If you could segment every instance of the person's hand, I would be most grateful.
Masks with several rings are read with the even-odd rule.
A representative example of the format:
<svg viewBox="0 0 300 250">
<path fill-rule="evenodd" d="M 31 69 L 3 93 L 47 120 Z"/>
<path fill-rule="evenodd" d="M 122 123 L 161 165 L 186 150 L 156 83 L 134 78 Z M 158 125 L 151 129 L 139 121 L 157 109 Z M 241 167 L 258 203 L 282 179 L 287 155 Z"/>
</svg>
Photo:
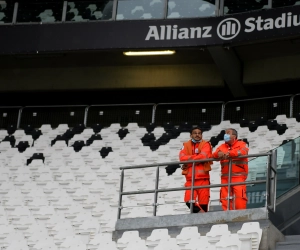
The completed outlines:
<svg viewBox="0 0 300 250">
<path fill-rule="evenodd" d="M 223 159 L 224 155 L 225 154 L 221 151 L 218 152 L 218 157 L 219 159 Z"/>
<path fill-rule="evenodd" d="M 229 153 L 224 153 L 221 151 L 219 151 L 218 154 L 218 158 L 222 160 L 227 159 L 228 159 L 229 155 Z"/>
<path fill-rule="evenodd" d="M 184 170 L 188 168 L 189 167 L 185 164 L 183 165 L 182 165 L 181 169 Z"/>
</svg>

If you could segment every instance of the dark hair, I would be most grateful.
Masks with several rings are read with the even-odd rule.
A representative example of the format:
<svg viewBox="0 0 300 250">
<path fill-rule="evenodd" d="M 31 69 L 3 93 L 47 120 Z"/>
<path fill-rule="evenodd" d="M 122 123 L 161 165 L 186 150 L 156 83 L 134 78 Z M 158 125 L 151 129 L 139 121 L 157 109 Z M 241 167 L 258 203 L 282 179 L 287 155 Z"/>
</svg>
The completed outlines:
<svg viewBox="0 0 300 250">
<path fill-rule="evenodd" d="M 197 129 L 201 131 L 201 135 L 203 133 L 202 129 L 200 127 L 196 126 L 197 127 L 193 127 L 190 132 L 191 135 L 193 131 Z"/>
<path fill-rule="evenodd" d="M 238 138 L 238 133 L 236 129 L 232 128 L 229 128 L 224 131 L 228 130 L 231 130 L 233 135 L 236 135 L 236 138 Z"/>
</svg>

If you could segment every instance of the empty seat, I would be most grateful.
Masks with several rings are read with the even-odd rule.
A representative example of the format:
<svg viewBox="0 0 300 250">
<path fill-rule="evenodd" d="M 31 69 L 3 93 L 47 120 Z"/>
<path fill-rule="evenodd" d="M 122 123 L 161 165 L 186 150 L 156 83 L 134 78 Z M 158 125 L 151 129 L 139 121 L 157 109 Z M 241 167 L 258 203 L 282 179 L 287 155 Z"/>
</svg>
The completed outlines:
<svg viewBox="0 0 300 250">
<path fill-rule="evenodd" d="M 237 232 L 238 237 L 241 242 L 241 249 L 249 249 L 258 250 L 262 235 L 262 230 L 260 227 L 259 222 L 245 222 L 244 224 L 243 222 L 242 228 L 239 230 Z"/>
<path fill-rule="evenodd" d="M 123 248 L 127 247 L 128 244 L 132 241 L 142 240 L 141 239 L 141 237 L 139 235 L 139 231 L 135 230 L 136 231 L 125 231 L 122 235 L 117 241 L 117 247 L 119 248 Z"/>
<path fill-rule="evenodd" d="M 152 230 L 152 231 L 150 236 L 146 238 L 146 245 L 149 247 L 155 247 L 159 244 L 160 240 L 167 239 L 171 238 L 170 237 L 169 233 L 168 235 L 168 230 L 167 228 L 164 228 L 160 229 L 156 229 Z"/>
<path fill-rule="evenodd" d="M 241 248 L 241 241 L 239 240 L 239 236 L 236 234 L 230 234 L 228 235 L 222 235 L 219 242 L 216 243 L 216 250 L 219 250 L 224 249 L 222 250 L 228 249 L 245 250 L 247 250 L 247 248 Z M 249 250 L 252 248 L 248 248 Z"/>
<path fill-rule="evenodd" d="M 284 114 L 280 114 L 282 115 L 277 115 L 275 119 L 276 121 L 277 119 L 277 123 L 280 124 L 285 124 L 287 119 L 287 116 Z"/>
<path fill-rule="evenodd" d="M 198 231 L 198 227 L 196 226 L 192 226 L 190 227 L 183 227 L 181 230 L 180 234 L 179 234 L 176 236 L 177 244 L 182 247 L 183 247 L 188 244 L 191 240 L 191 239 L 196 238 L 198 239 L 201 236 L 199 232 Z M 173 193 L 172 191 L 171 193 Z"/>
</svg>

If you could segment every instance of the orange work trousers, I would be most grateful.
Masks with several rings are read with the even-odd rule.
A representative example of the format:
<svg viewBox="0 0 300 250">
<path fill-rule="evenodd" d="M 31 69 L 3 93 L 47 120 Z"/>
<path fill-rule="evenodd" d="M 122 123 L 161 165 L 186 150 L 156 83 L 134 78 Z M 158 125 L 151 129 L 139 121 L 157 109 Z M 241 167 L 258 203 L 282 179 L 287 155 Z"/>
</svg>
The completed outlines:
<svg viewBox="0 0 300 250">
<path fill-rule="evenodd" d="M 193 199 L 195 200 L 195 205 L 199 204 L 200 205 L 208 205 L 209 200 L 210 196 L 210 189 L 208 188 L 203 188 L 201 189 L 194 189 L 194 195 Z M 198 180 L 195 180 L 194 185 L 195 186 L 201 186 L 210 185 L 210 183 L 209 179 L 202 179 Z M 185 202 L 189 202 L 191 199 L 191 190 L 187 190 L 185 191 L 184 200 Z M 185 187 L 189 187 L 192 186 L 192 182 L 191 181 L 188 181 L 185 183 Z"/>
<path fill-rule="evenodd" d="M 231 186 L 230 195 L 233 199 L 230 199 L 230 210 L 237 209 L 235 210 L 242 209 L 246 209 L 247 202 L 246 189 L 246 185 L 239 185 L 237 186 Z M 225 186 L 220 188 L 220 201 L 222 205 L 222 210 L 227 210 L 228 201 L 227 203 L 228 194 L 228 188 L 229 187 Z M 233 176 L 231 182 L 243 182 L 246 180 L 246 176 Z M 228 177 L 222 177 L 221 180 L 221 184 L 227 184 L 228 182 Z"/>
</svg>

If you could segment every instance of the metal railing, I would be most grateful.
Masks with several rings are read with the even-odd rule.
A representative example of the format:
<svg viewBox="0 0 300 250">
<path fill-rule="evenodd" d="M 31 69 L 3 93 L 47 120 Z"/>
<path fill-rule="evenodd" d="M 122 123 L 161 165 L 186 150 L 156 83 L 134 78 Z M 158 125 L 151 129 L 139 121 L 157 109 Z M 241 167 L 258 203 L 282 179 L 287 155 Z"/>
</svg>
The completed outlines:
<svg viewBox="0 0 300 250">
<path fill-rule="evenodd" d="M 277 154 L 274 149 L 271 153 L 257 154 L 253 154 L 244 156 L 234 157 L 234 159 L 239 158 L 246 158 L 264 156 L 268 156 L 268 167 L 267 172 L 268 174 L 266 180 L 249 181 L 241 182 L 232 182 L 231 177 L 232 179 L 231 171 L 232 173 L 232 160 L 233 159 L 229 158 L 229 173 L 228 180 L 229 180 L 227 184 L 217 184 L 201 186 L 194 186 L 195 167 L 195 163 L 201 163 L 209 161 L 216 161 L 218 160 L 213 158 L 209 159 L 193 161 L 175 162 L 170 162 L 155 164 L 132 166 L 128 166 L 120 167 L 121 173 L 119 196 L 118 211 L 118 219 L 121 219 L 121 210 L 123 209 L 122 202 L 122 197 L 126 195 L 141 194 L 154 193 L 153 206 L 153 216 L 156 216 L 158 203 L 157 204 L 158 196 L 158 192 L 167 192 L 187 190 L 191 190 L 190 207 L 190 213 L 194 212 L 193 211 L 194 202 L 194 189 L 212 188 L 219 187 L 223 187 L 227 186 L 230 191 L 232 186 L 253 184 L 257 184 L 266 183 L 267 187 L 267 194 L 266 205 L 268 209 L 275 212 L 276 202 L 276 180 L 277 176 L 276 165 Z M 188 163 L 192 163 L 192 184 L 190 187 L 166 188 L 159 189 L 159 166 L 182 164 L 186 164 Z M 151 190 L 135 191 L 123 192 L 124 180 L 124 171 L 130 169 L 152 168 L 156 167 L 156 171 L 155 188 Z M 234 197 L 230 196 L 230 192 L 228 190 L 227 203 L 227 207 L 230 211 L 230 200 L 234 199 Z"/>
<path fill-rule="evenodd" d="M 22 118 L 22 113 L 24 109 L 33 108 L 61 108 L 84 107 L 85 109 L 83 119 L 79 121 L 86 126 L 84 127 L 89 127 L 89 120 L 91 113 L 91 108 L 98 107 L 113 107 L 117 109 L 120 107 L 126 107 L 132 106 L 141 107 L 151 105 L 151 109 L 147 117 L 147 122 L 157 122 L 157 117 L 163 115 L 160 110 L 158 114 L 159 107 L 167 106 L 176 108 L 176 105 L 183 105 L 183 107 L 188 107 L 189 105 L 193 105 L 197 104 L 202 105 L 208 105 L 215 104 L 220 105 L 220 114 L 212 114 L 215 116 L 213 118 L 216 122 L 216 117 L 221 121 L 226 120 L 230 120 L 228 116 L 227 117 L 227 112 L 232 113 L 230 109 L 228 109 L 228 104 L 241 102 L 244 103 L 256 101 L 261 100 L 270 100 L 273 98 L 281 98 L 288 97 L 288 109 L 285 109 L 285 113 L 290 117 L 294 117 L 296 112 L 300 110 L 298 106 L 300 102 L 300 94 L 281 96 L 277 96 L 261 98 L 249 99 L 234 101 L 229 101 L 225 103 L 221 101 L 217 102 L 194 102 L 186 103 L 188 102 L 176 103 L 157 103 L 125 104 L 114 104 L 92 105 L 63 105 L 41 106 L 4 106 L 0 107 L 0 114 L 3 109 L 4 114 L 6 109 L 19 109 L 18 114 L 13 123 L 11 120 L 9 125 L 16 125 L 19 130 L 21 124 Z M 201 112 L 198 116 L 199 123 L 201 120 L 206 121 L 211 118 L 204 116 Z M 187 114 L 183 114 L 182 118 L 188 117 Z M 259 113 L 255 113 L 256 116 L 262 115 L 264 114 Z M 131 117 L 127 117 L 128 122 L 130 122 Z M 235 123 L 238 121 L 231 121 L 231 123 Z M 281 111 L 277 114 L 283 114 Z M 271 117 L 273 118 L 268 119 L 275 119 L 275 117 Z M 216 113 L 216 110 L 212 111 Z M 170 121 L 174 121 L 171 118 Z M 118 121 L 115 119 L 117 123 Z M 133 117 L 133 115 L 130 116 Z"/>
<path fill-rule="evenodd" d="M 13 5 L 12 19 L 11 22 L 7 22 L 0 25 L 31 24 L 33 23 L 42 24 L 42 22 L 36 22 L 38 21 L 30 22 L 31 21 L 25 22 L 24 21 L 18 22 L 17 19 L 19 14 L 20 17 L 20 12 L 23 12 L 22 11 L 19 5 L 24 3 L 20 2 L 20 3 L 16 0 Z M 65 1 L 61 0 L 61 16 L 60 20 L 58 20 L 54 22 L 50 22 L 50 23 L 54 23 L 75 22 L 73 21 L 66 21 L 67 7 L 69 2 L 75 3 L 73 2 L 75 1 Z M 225 0 L 215 0 L 214 6 L 215 10 L 215 15 L 213 16 L 222 16 L 227 14 L 225 13 L 224 12 L 224 8 L 226 4 Z M 112 0 L 112 11 L 111 18 L 107 19 L 104 19 L 103 21 L 112 21 L 116 21 L 117 19 L 118 10 L 118 2 L 121 0 Z M 169 9 L 168 6 L 170 0 L 163 0 L 162 11 L 163 13 L 161 18 L 155 18 L 156 20 L 169 19 L 168 14 Z M 268 3 L 267 8 L 269 9 L 273 8 L 272 4 L 272 0 L 268 0 Z M 179 17 L 182 18 L 203 18 L 201 17 L 190 16 L 187 16 L 183 17 Z M 245 13 L 249 12 L 249 9 L 247 12 L 247 8 L 244 8 L 246 9 L 241 11 L 236 13 Z M 103 20 L 95 20 L 97 21 L 91 19 L 90 22 L 97 22 L 102 21 Z M 282 7 L 286 6 L 283 3 L 281 7 Z M 87 20 L 82 20 L 84 21 L 76 21 L 79 22 L 83 22 Z M 205 17 L 210 17 L 210 15 L 206 16 L 202 16 Z M 41 5 L 44 3 L 42 2 L 39 4 Z M 258 9 L 253 9 L 249 8 L 252 10 L 256 10 Z M 76 1 L 79 2 L 84 2 L 82 1 Z M 141 20 L 143 19 L 139 19 L 137 20 Z M 47 24 L 49 23 L 48 21 Z"/>
</svg>

